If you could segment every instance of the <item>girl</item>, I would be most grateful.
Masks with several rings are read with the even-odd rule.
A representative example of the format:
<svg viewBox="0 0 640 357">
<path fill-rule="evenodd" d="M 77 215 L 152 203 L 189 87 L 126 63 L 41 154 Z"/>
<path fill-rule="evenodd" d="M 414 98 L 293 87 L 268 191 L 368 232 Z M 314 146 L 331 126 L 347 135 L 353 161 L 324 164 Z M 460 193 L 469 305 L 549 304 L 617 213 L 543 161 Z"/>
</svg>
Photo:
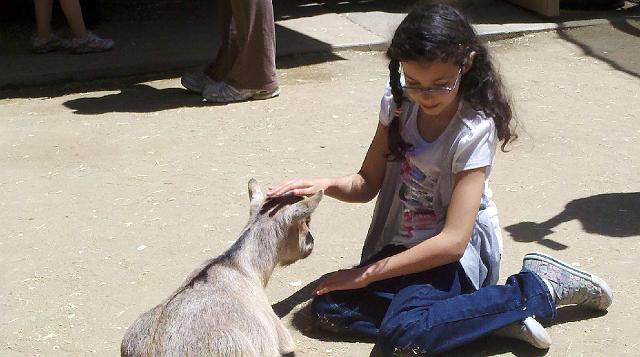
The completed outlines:
<svg viewBox="0 0 640 357">
<path fill-rule="evenodd" d="M 496 209 L 487 182 L 493 163 L 497 142 L 502 140 L 502 148 L 515 137 L 510 127 L 512 114 L 499 78 L 490 61 L 486 48 L 481 44 L 469 23 L 456 9 L 446 5 L 422 5 L 411 11 L 398 27 L 388 50 L 390 80 L 382 100 L 378 128 L 359 172 L 340 178 L 294 179 L 270 188 L 267 194 L 272 197 L 285 194 L 308 195 L 323 189 L 331 197 L 348 202 L 366 202 L 379 195 L 360 265 L 333 273 L 317 287 L 312 309 L 319 326 L 331 331 L 359 333 L 376 338 L 376 349 L 385 355 L 433 354 L 449 350 L 493 332 L 524 340 L 539 348 L 549 348 L 550 338 L 534 317 L 554 318 L 557 305 L 572 304 L 603 310 L 611 304 L 611 291 L 603 281 L 586 272 L 577 270 L 547 255 L 536 253 L 525 255 L 522 272 L 509 277 L 505 285 L 496 285 L 502 244 Z"/>
</svg>

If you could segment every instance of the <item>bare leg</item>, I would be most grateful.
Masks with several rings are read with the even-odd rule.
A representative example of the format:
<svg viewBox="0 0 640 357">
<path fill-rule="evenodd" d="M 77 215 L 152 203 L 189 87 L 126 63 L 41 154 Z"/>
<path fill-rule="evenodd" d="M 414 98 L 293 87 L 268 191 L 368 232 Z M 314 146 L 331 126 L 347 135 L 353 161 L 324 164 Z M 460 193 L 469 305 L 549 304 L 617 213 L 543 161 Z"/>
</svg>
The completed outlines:
<svg viewBox="0 0 640 357">
<path fill-rule="evenodd" d="M 34 0 L 34 4 L 36 21 L 37 35 L 42 38 L 45 38 L 49 36 L 51 32 L 51 20 L 53 0 Z"/>
<path fill-rule="evenodd" d="M 81 6 L 80 8 L 79 0 L 60 0 L 61 7 L 63 11 L 69 25 L 73 33 L 75 38 L 83 38 L 87 35 L 87 31 L 85 25 L 82 15 Z"/>
</svg>

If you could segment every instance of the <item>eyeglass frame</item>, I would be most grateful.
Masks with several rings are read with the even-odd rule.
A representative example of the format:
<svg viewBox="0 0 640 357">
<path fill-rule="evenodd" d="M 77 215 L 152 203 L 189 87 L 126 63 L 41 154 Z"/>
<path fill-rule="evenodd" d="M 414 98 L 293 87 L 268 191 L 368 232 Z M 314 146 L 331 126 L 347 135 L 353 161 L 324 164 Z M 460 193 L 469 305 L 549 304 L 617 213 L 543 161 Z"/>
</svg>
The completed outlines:
<svg viewBox="0 0 640 357">
<path fill-rule="evenodd" d="M 462 76 L 462 71 L 464 64 L 460 66 L 458 74 L 457 74 L 455 82 L 451 86 L 433 87 L 412 86 L 402 85 L 401 88 L 408 91 L 417 91 L 422 94 L 439 95 L 445 95 L 449 94 L 458 86 Z"/>
</svg>

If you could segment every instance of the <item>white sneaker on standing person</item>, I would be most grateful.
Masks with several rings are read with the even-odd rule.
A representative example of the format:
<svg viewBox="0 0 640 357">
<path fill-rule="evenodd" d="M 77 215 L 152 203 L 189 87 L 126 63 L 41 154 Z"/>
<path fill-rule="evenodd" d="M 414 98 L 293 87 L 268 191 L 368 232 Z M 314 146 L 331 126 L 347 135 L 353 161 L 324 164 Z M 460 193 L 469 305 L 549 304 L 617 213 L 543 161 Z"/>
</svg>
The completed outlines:
<svg viewBox="0 0 640 357">
<path fill-rule="evenodd" d="M 103 39 L 87 30 L 83 18 L 79 0 L 59 0 L 61 7 L 73 34 L 73 38 L 69 40 L 63 38 L 51 32 L 51 21 L 53 0 L 34 0 L 36 20 L 37 34 L 32 40 L 32 50 L 36 53 L 46 53 L 54 51 L 71 49 L 74 53 L 79 54 L 111 50 L 114 46 L 114 41 L 110 39 Z"/>
</svg>

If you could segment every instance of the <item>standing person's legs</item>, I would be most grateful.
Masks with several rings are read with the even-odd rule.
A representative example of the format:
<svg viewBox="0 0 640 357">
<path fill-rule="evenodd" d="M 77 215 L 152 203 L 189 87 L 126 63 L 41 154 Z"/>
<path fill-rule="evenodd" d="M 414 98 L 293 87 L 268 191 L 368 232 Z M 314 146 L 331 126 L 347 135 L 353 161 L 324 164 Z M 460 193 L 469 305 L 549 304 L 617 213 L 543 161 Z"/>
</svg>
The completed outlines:
<svg viewBox="0 0 640 357">
<path fill-rule="evenodd" d="M 218 0 L 218 29 L 220 33 L 221 43 L 215 58 L 205 69 L 205 73 L 211 80 L 219 82 L 223 80 L 231 69 L 239 51 L 235 26 L 233 22 L 231 0 Z"/>
<path fill-rule="evenodd" d="M 75 53 L 80 53 L 99 52 L 109 50 L 114 47 L 114 42 L 109 39 L 103 39 L 88 31 L 85 26 L 80 5 L 78 0 L 60 0 L 61 7 L 74 36 L 73 42 L 61 38 L 51 33 L 51 24 L 52 0 L 34 0 L 37 28 L 38 35 L 32 41 L 33 50 L 37 53 L 44 53 L 56 50 L 66 49 L 73 47 Z"/>
<path fill-rule="evenodd" d="M 238 51 L 237 56 L 230 71 L 223 80 L 228 84 L 238 89 L 275 90 L 278 86 L 276 75 L 275 54 L 276 49 L 275 36 L 275 27 L 272 0 L 235 0 L 231 2 L 235 31 L 235 39 L 238 43 Z"/>
<path fill-rule="evenodd" d="M 87 31 L 84 21 L 82 12 L 79 0 L 60 0 L 61 7 L 74 36 L 72 42 L 72 46 L 75 53 L 80 54 L 106 51 L 112 49 L 114 45 L 114 41 L 110 39 L 104 39 L 99 37 L 91 32 Z"/>
<path fill-rule="evenodd" d="M 58 36 L 51 31 L 51 23 L 53 0 L 34 0 L 34 5 L 36 20 L 36 25 L 37 35 L 32 38 L 32 50 L 36 53 L 45 53 L 58 50 L 63 50 L 68 48 L 71 46 L 71 42 Z"/>
<path fill-rule="evenodd" d="M 205 84 L 202 93 L 205 100 L 213 102 L 230 102 L 251 99 L 267 99 L 279 95 L 279 89 L 276 76 L 275 57 L 275 31 L 273 13 L 273 6 L 271 0 L 234 0 L 229 3 L 231 10 L 231 20 L 227 40 L 221 48 L 215 62 L 209 66 L 206 72 L 209 78 L 215 82 Z"/>
<path fill-rule="evenodd" d="M 181 84 L 188 90 L 202 95 L 206 87 L 208 91 L 217 90 L 221 85 L 224 78 L 232 67 L 238 52 L 238 46 L 236 38 L 232 15 L 231 0 L 218 0 L 217 20 L 220 37 L 221 42 L 214 60 L 205 67 L 204 71 L 200 72 L 185 73 L 181 78 Z"/>
<path fill-rule="evenodd" d="M 79 0 L 60 0 L 60 4 L 63 12 L 72 31 L 75 38 L 82 38 L 87 36 L 87 30 L 84 22 Z"/>
<path fill-rule="evenodd" d="M 34 0 L 35 15 L 36 19 L 36 23 L 37 35 L 42 38 L 48 37 L 51 33 L 51 20 L 52 14 L 53 0 Z"/>
</svg>

